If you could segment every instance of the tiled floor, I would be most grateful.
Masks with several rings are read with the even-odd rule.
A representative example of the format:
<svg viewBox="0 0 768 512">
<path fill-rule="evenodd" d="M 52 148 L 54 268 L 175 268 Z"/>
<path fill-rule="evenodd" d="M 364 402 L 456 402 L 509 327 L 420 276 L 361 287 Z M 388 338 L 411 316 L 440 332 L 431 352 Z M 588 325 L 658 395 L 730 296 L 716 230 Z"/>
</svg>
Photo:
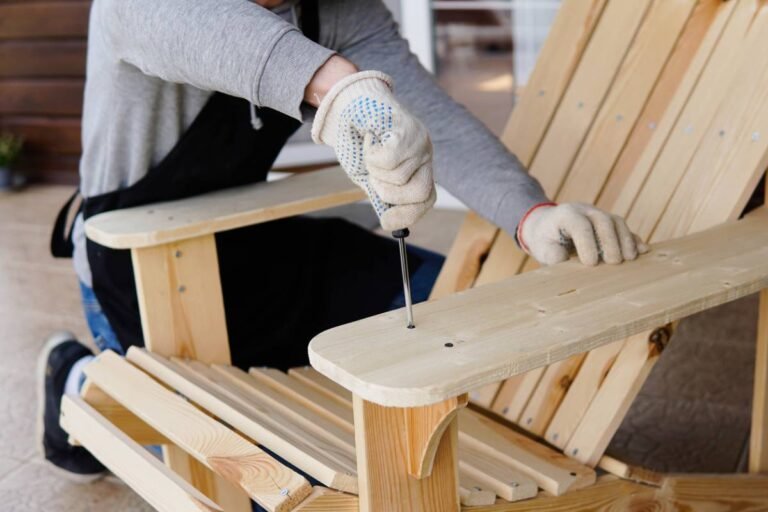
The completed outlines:
<svg viewBox="0 0 768 512">
<path fill-rule="evenodd" d="M 0 416 L 4 421 L 0 433 L 0 511 L 26 512 L 49 511 L 85 512 L 96 511 L 138 511 L 151 510 L 142 500 L 119 482 L 108 480 L 88 485 L 70 484 L 41 463 L 35 450 L 34 427 L 35 395 L 34 364 L 45 337 L 56 329 L 70 329 L 82 339 L 88 339 L 78 300 L 77 284 L 69 261 L 54 261 L 47 253 L 51 221 L 70 190 L 63 187 L 36 187 L 15 195 L 0 195 Z M 640 394 L 610 448 L 615 455 L 665 471 L 732 471 L 743 462 L 748 438 L 756 301 L 751 297 L 685 321 Z M 434 211 L 414 231 L 411 242 L 445 253 L 464 215 L 460 212 Z"/>
</svg>

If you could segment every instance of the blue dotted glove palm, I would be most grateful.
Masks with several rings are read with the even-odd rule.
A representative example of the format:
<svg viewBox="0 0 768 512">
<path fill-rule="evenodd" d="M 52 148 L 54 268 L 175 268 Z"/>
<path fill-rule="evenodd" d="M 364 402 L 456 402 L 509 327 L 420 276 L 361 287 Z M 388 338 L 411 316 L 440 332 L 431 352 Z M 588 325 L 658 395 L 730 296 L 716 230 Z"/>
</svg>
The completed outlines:
<svg viewBox="0 0 768 512">
<path fill-rule="evenodd" d="M 312 131 L 313 141 L 333 147 L 340 164 L 352 181 L 367 193 L 384 229 L 393 231 L 410 227 L 433 206 L 436 198 L 432 167 L 432 146 L 426 127 L 395 100 L 391 87 L 391 79 L 381 72 L 366 71 L 349 76 L 335 85 L 321 103 L 314 121 Z"/>
</svg>

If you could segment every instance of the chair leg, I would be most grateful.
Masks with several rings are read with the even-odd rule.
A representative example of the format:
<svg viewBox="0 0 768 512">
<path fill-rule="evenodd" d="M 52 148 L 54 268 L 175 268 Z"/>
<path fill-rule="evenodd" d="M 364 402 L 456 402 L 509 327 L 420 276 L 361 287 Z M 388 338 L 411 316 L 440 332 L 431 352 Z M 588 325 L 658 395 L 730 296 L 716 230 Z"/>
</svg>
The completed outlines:
<svg viewBox="0 0 768 512">
<path fill-rule="evenodd" d="M 768 473 L 768 289 L 764 289 L 760 295 L 757 343 L 754 389 L 749 464 L 749 472 L 754 473 Z"/>
<path fill-rule="evenodd" d="M 361 512 L 374 512 L 384 510 L 391 512 L 401 512 L 460 511 L 457 461 L 458 431 L 457 413 L 466 403 L 466 396 L 449 400 L 432 406 L 413 408 L 383 407 L 354 396 L 354 405 L 356 444 Z"/>
<path fill-rule="evenodd" d="M 230 364 L 230 355 L 214 234 L 148 248 L 131 250 L 146 347 L 150 350 L 168 357 L 177 356 L 194 358 L 206 363 Z M 180 449 L 166 444 L 163 451 L 166 464 L 227 510 L 243 512 L 251 510 L 250 501 L 244 493 L 216 475 Z"/>
</svg>

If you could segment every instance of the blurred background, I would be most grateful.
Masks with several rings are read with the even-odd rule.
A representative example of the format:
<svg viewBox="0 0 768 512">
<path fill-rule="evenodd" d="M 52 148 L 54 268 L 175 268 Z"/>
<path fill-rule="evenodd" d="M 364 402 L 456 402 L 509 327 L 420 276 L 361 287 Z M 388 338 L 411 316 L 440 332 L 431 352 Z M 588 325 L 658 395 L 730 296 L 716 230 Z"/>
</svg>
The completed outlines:
<svg viewBox="0 0 768 512">
<path fill-rule="evenodd" d="M 13 166 L 17 181 L 22 179 L 37 183 L 76 184 L 80 144 L 80 119 L 84 79 L 88 12 L 91 0 L 0 0 L 0 131 L 22 137 L 25 143 Z M 512 108 L 516 89 L 524 87 L 560 2 L 556 0 L 385 0 L 398 22 L 413 51 L 427 69 L 435 73 L 440 84 L 457 100 L 478 116 L 494 133 L 500 134 Z M 330 149 L 312 144 L 306 129 L 294 137 L 277 162 L 277 169 L 289 170 L 333 162 Z M 439 206 L 460 207 L 459 202 L 442 192 Z"/>
</svg>

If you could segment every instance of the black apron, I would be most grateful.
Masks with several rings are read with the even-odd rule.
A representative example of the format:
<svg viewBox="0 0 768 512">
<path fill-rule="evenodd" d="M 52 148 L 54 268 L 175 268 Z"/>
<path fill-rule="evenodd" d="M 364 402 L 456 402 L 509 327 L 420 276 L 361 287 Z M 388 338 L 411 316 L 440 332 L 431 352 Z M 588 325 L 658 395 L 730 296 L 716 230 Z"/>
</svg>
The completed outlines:
<svg viewBox="0 0 768 512">
<path fill-rule="evenodd" d="M 312 337 L 326 329 L 385 311 L 400 290 L 401 281 L 396 243 L 341 220 L 298 217 L 276 221 L 216 234 L 216 241 L 232 362 L 241 368 L 263 365 L 284 369 L 308 363 L 306 345 Z M 264 126 L 258 131 L 251 126 L 250 107 L 248 101 L 215 92 L 192 124 L 168 155 L 143 178 L 130 187 L 83 200 L 82 211 L 85 219 L 104 212 L 183 198 L 217 190 L 263 181 L 286 141 L 301 126 L 299 121 L 266 107 L 257 110 Z M 95 295 L 123 347 L 144 346 L 130 251 L 110 249 L 88 240 L 87 251 Z M 302 2 L 302 25 L 306 36 L 317 41 L 318 23 L 316 2 Z M 416 256 L 411 262 L 412 270 L 420 265 Z"/>
</svg>

